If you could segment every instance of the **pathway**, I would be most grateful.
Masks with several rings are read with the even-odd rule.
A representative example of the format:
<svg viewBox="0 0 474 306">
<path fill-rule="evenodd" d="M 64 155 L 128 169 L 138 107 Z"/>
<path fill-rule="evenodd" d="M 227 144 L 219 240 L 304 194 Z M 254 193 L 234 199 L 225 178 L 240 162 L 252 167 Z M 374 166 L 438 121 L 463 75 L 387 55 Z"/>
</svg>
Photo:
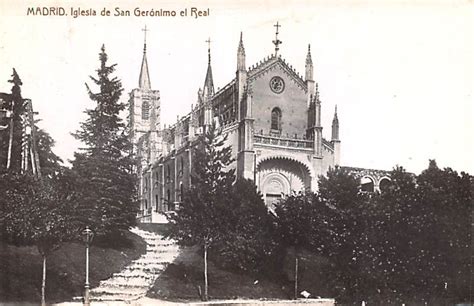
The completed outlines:
<svg viewBox="0 0 474 306">
<path fill-rule="evenodd" d="M 131 231 L 144 239 L 147 244 L 146 253 L 126 267 L 120 273 L 116 273 L 110 278 L 100 282 L 99 286 L 91 290 L 91 296 L 94 301 L 133 301 L 144 297 L 149 289 L 168 264 L 172 262 L 179 255 L 179 248 L 174 241 L 165 239 L 162 235 L 138 229 L 134 227 Z"/>
</svg>

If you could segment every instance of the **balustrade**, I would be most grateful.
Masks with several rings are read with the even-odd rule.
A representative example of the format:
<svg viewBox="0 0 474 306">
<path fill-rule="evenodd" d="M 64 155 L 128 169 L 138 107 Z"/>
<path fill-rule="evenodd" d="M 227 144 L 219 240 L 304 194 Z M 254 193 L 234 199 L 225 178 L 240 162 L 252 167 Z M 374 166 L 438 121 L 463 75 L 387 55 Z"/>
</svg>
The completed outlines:
<svg viewBox="0 0 474 306">
<path fill-rule="evenodd" d="M 295 138 L 283 137 L 270 135 L 258 134 L 254 134 L 254 141 L 255 143 L 271 145 L 277 146 L 297 148 L 305 149 L 309 149 L 313 148 L 313 141 L 301 138 L 302 139 Z"/>
</svg>

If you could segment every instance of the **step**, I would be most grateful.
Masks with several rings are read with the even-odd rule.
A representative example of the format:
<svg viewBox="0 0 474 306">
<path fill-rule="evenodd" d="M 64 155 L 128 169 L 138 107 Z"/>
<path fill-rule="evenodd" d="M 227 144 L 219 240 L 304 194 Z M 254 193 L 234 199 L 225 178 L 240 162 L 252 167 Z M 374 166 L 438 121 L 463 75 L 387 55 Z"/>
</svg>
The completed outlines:
<svg viewBox="0 0 474 306">
<path fill-rule="evenodd" d="M 91 294 L 94 301 L 129 301 L 138 299 L 145 296 L 148 290 L 166 267 L 170 263 L 179 255 L 180 248 L 173 239 L 165 239 L 162 235 L 141 230 L 135 228 L 130 230 L 144 239 L 147 244 L 146 253 L 139 258 L 133 261 L 121 271 L 112 275 L 109 279 L 101 281 L 98 287 L 91 290 Z"/>
</svg>

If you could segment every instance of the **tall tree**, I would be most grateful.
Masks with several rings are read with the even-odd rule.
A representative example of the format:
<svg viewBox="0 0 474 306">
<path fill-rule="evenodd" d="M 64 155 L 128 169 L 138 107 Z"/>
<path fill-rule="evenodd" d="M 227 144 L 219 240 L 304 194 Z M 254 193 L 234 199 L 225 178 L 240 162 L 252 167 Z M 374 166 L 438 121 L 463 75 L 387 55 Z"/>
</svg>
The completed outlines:
<svg viewBox="0 0 474 306">
<path fill-rule="evenodd" d="M 324 207 L 332 208 L 334 213 L 331 216 L 332 220 L 330 221 L 332 234 L 329 243 L 328 255 L 331 257 L 335 264 L 339 281 L 341 297 L 348 298 L 355 298 L 360 290 L 363 280 L 359 278 L 360 273 L 359 268 L 366 242 L 363 216 L 361 215 L 362 209 L 367 199 L 367 195 L 360 192 L 359 187 L 360 183 L 358 179 L 342 168 L 336 167 L 335 169 L 331 169 L 327 172 L 327 176 L 320 176 L 319 183 L 319 195 Z"/>
<path fill-rule="evenodd" d="M 21 92 L 22 81 L 14 68 L 12 78 L 9 82 L 14 83 L 10 94 L 0 94 L 4 103 L 0 107 L 9 114 L 9 118 L 3 118 L 2 126 L 7 128 L 2 129 L 0 139 L 1 151 L 0 155 L 1 165 L 0 181 L 2 182 L 0 189 L 0 239 L 11 244 L 22 245 L 35 245 L 43 259 L 43 279 L 41 287 L 42 305 L 45 305 L 46 271 L 46 258 L 53 250 L 59 247 L 64 240 L 71 238 L 71 224 L 68 219 L 72 211 L 68 198 L 68 194 L 58 187 L 58 176 L 61 169 L 59 157 L 51 151 L 55 141 L 44 131 L 38 131 L 39 139 L 31 139 L 35 144 L 29 143 L 33 148 L 37 148 L 41 166 L 45 167 L 46 177 L 33 176 L 28 173 L 21 173 L 22 165 L 23 136 L 25 113 L 25 102 L 22 97 Z M 53 172 L 56 179 L 51 180 Z"/>
<path fill-rule="evenodd" d="M 128 138 L 126 126 L 120 116 L 121 111 L 125 110 L 125 104 L 119 101 L 123 90 L 120 80 L 112 76 L 116 65 L 107 65 L 108 56 L 103 45 L 99 56 L 100 64 L 96 77 L 89 77 L 99 90 L 95 92 L 86 82 L 86 86 L 90 99 L 96 103 L 94 108 L 85 111 L 88 117 L 85 122 L 81 123 L 81 128 L 73 135 L 85 145 L 80 151 L 75 153 L 75 159 L 72 163 L 73 169 L 77 175 L 77 184 L 79 191 L 82 195 L 82 199 L 79 204 L 79 217 L 80 221 L 92 227 L 98 235 L 104 234 L 121 229 L 127 229 L 136 223 L 135 218 L 137 210 L 137 202 L 135 188 L 135 177 L 132 171 L 133 161 L 130 154 L 132 145 Z"/>
<path fill-rule="evenodd" d="M 417 193 L 415 176 L 407 172 L 403 167 L 396 166 L 391 173 L 391 184 L 380 194 L 374 195 L 362 209 L 365 214 L 364 220 L 368 220 L 367 227 L 365 231 L 368 235 L 369 245 L 365 250 L 369 260 L 364 262 L 362 273 L 374 280 L 375 287 L 386 295 L 403 302 L 403 296 L 414 296 L 418 292 L 409 288 L 416 288 L 421 291 L 422 282 L 429 280 L 432 269 L 428 269 L 426 274 L 419 272 L 419 264 L 425 260 L 427 256 L 426 249 L 420 249 L 419 238 L 423 231 L 426 218 Z"/>
<path fill-rule="evenodd" d="M 11 118 L 3 118 L 2 123 L 6 128 L 1 130 L 0 141 L 1 141 L 0 156 L 0 169 L 9 169 L 9 171 L 20 172 L 21 167 L 22 137 L 23 127 L 22 116 L 24 113 L 24 101 L 21 94 L 21 90 L 22 82 L 16 70 L 13 67 L 12 79 L 8 81 L 13 84 L 11 90 L 11 94 L 3 94 L 1 98 L 4 100 L 4 104 L 0 106 L 5 110 L 9 112 Z"/>
<path fill-rule="evenodd" d="M 63 161 L 59 156 L 54 153 L 52 149 L 55 144 L 55 140 L 51 137 L 49 133 L 42 129 L 37 128 L 37 146 L 39 158 L 39 163 L 41 168 L 41 172 L 42 176 L 46 177 L 51 178 L 55 177 L 59 175 L 62 169 L 61 165 Z"/>
<path fill-rule="evenodd" d="M 468 300 L 472 276 L 472 227 L 473 205 L 472 194 L 474 190 L 474 178 L 465 172 L 459 174 L 450 168 L 440 169 L 434 160 L 430 160 L 429 167 L 417 177 L 418 191 L 425 218 L 424 227 L 420 241 L 420 245 L 429 256 L 420 267 L 420 272 L 431 271 L 431 282 L 428 287 L 433 288 L 436 294 L 440 293 Z"/>
<path fill-rule="evenodd" d="M 227 237 L 220 241 L 213 250 L 214 255 L 218 257 L 217 263 L 226 268 L 236 269 L 250 273 L 269 273 L 274 271 L 279 265 L 280 252 L 277 239 L 275 239 L 274 234 L 275 229 L 274 222 L 275 217 L 268 209 L 264 202 L 262 196 L 258 191 L 253 181 L 244 179 L 238 179 L 232 187 L 231 192 L 227 201 L 227 211 L 226 220 L 228 220 L 228 225 L 227 232 L 221 233 Z"/>
<path fill-rule="evenodd" d="M 179 243 L 186 245 L 198 245 L 203 248 L 204 270 L 204 293 L 202 299 L 208 300 L 208 250 L 215 244 L 224 238 L 224 233 L 229 232 L 230 221 L 229 223 L 230 213 L 227 200 L 230 196 L 232 185 L 235 179 L 234 170 L 228 168 L 232 162 L 231 153 L 231 147 L 225 145 L 226 138 L 213 123 L 207 130 L 205 134 L 200 136 L 197 142 L 197 146 L 193 152 L 194 165 L 192 175 L 192 184 L 189 190 L 185 193 L 184 198 L 179 210 L 177 210 L 175 215 L 171 215 L 168 236 L 177 239 Z"/>
<path fill-rule="evenodd" d="M 294 298 L 298 299 L 298 268 L 299 256 L 301 249 L 309 248 L 311 244 L 311 230 L 314 225 L 314 218 L 315 210 L 313 204 L 314 194 L 301 194 L 290 196 L 277 205 L 275 211 L 278 217 L 278 228 L 279 236 L 281 236 L 283 245 L 287 247 L 293 247 L 295 251 L 295 269 L 294 294 Z"/>
</svg>

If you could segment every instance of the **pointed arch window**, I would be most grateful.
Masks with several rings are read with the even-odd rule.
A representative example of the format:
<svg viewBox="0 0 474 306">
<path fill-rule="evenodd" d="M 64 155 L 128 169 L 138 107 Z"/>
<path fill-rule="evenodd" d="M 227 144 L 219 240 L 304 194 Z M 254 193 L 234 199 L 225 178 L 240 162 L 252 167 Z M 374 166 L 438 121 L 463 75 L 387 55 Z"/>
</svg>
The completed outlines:
<svg viewBox="0 0 474 306">
<path fill-rule="evenodd" d="M 184 187 L 182 182 L 181 181 L 180 186 L 179 201 L 181 202 L 183 201 L 184 191 Z"/>
<path fill-rule="evenodd" d="M 168 163 L 166 170 L 167 170 L 166 173 L 166 182 L 170 182 L 170 178 L 171 174 L 170 166 Z"/>
<path fill-rule="evenodd" d="M 279 107 L 274 107 L 271 113 L 271 131 L 274 132 L 281 132 L 281 121 L 282 113 Z"/>
<path fill-rule="evenodd" d="M 180 157 L 179 168 L 179 176 L 182 176 L 184 171 L 184 160 L 182 156 Z"/>
<path fill-rule="evenodd" d="M 167 191 L 167 196 L 166 200 L 167 202 L 168 210 L 171 210 L 172 209 L 171 204 L 171 194 L 169 188 Z"/>
<path fill-rule="evenodd" d="M 142 103 L 142 118 L 143 120 L 147 120 L 149 119 L 150 109 L 150 105 L 148 101 L 146 100 L 145 99 Z"/>
</svg>

